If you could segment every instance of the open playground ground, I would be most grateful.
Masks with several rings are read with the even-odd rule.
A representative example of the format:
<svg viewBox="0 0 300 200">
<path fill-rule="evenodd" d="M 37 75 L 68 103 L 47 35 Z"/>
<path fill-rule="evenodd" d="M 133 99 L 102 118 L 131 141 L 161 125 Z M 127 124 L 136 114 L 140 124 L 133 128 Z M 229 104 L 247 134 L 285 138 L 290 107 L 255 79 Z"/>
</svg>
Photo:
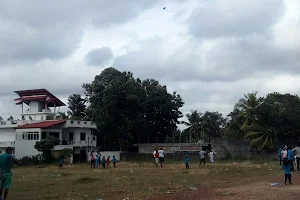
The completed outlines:
<svg viewBox="0 0 300 200">
<path fill-rule="evenodd" d="M 19 167 L 13 169 L 13 184 L 9 194 L 9 199 L 14 200 L 88 200 L 107 199 L 111 200 L 134 199 L 150 199 L 157 200 L 178 199 L 183 200 L 194 199 L 217 200 L 232 200 L 243 199 L 248 200 L 300 199 L 300 173 L 296 172 L 292 174 L 292 185 L 273 186 L 269 185 L 274 182 L 283 183 L 283 172 L 278 172 L 280 168 L 278 162 L 228 162 L 208 164 L 204 167 L 199 168 L 198 163 L 190 163 L 190 170 L 186 170 L 184 163 L 167 163 L 161 168 L 156 168 L 153 163 L 137 162 L 122 162 L 118 163 L 117 168 L 101 169 L 91 169 L 89 165 L 79 164 L 78 165 L 66 166 L 60 171 L 57 166 Z"/>
</svg>

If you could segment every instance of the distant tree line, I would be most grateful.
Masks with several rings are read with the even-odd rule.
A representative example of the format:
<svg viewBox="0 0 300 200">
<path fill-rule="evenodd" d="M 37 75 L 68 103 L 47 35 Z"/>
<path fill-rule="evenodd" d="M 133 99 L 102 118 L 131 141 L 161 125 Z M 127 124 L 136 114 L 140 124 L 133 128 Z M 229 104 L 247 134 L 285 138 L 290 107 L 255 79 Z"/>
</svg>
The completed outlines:
<svg viewBox="0 0 300 200">
<path fill-rule="evenodd" d="M 120 149 L 125 150 L 129 149 L 136 143 L 175 142 L 180 142 L 195 143 L 202 140 L 209 143 L 213 137 L 231 139 L 248 140 L 253 148 L 260 149 L 275 149 L 276 145 L 288 143 L 290 144 L 298 142 L 300 135 L 300 100 L 297 95 L 273 93 L 268 94 L 266 97 L 257 97 L 257 92 L 248 93 L 236 103 L 232 111 L 225 117 L 220 113 L 207 111 L 203 113 L 196 110 L 191 111 L 191 113 L 186 114 L 186 121 L 182 120 L 183 115 L 180 110 L 184 103 L 180 95 L 175 92 L 169 93 L 166 86 L 160 84 L 157 80 L 151 79 L 142 80 L 138 78 L 134 78 L 132 73 L 128 72 L 121 72 L 114 68 L 107 68 L 94 78 L 93 82 L 82 84 L 86 95 L 83 97 L 78 94 L 70 95 L 68 100 L 69 108 L 69 113 L 60 113 L 59 118 L 65 118 L 90 120 L 97 125 L 98 129 L 97 133 L 98 139 L 98 143 L 105 149 Z M 182 131 L 177 128 L 177 124 L 185 124 L 187 128 Z"/>
</svg>

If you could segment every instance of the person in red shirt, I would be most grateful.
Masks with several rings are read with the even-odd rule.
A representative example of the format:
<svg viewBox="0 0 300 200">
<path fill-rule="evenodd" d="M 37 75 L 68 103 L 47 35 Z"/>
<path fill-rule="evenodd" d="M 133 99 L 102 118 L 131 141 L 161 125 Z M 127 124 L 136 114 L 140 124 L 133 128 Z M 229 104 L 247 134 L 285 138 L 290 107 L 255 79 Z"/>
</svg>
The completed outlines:
<svg viewBox="0 0 300 200">
<path fill-rule="evenodd" d="M 106 162 L 107 168 L 109 168 L 110 162 L 110 156 L 108 156 Z"/>
<path fill-rule="evenodd" d="M 94 150 L 92 150 L 92 153 L 91 151 L 90 156 L 91 168 L 95 168 L 95 163 Z"/>
<path fill-rule="evenodd" d="M 156 167 L 158 167 L 159 159 L 159 154 L 157 149 L 157 147 L 153 153 L 153 156 L 155 161 Z"/>
</svg>

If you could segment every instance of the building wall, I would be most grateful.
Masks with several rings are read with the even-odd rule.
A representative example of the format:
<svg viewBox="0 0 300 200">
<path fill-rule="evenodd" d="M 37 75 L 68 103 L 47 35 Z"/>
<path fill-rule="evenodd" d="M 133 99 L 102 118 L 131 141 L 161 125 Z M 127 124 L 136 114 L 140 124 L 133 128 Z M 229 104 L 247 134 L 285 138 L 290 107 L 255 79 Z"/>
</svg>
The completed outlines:
<svg viewBox="0 0 300 200">
<path fill-rule="evenodd" d="M 39 129 L 16 129 L 17 139 L 15 142 L 15 157 L 19 159 L 26 156 L 34 156 L 40 154 L 34 147 L 34 146 L 36 143 L 36 141 L 39 141 L 41 137 L 41 130 Z M 32 138 L 34 139 L 29 140 L 23 139 L 22 136 L 23 133 L 29 133 L 27 132 L 31 132 L 35 134 L 39 133 L 39 140 Z"/>
<path fill-rule="evenodd" d="M 64 128 L 62 132 L 62 139 L 70 140 L 69 139 L 69 133 L 72 132 L 73 134 L 73 138 L 74 144 L 72 145 L 77 146 L 96 146 L 96 142 L 97 140 L 96 136 L 93 136 L 92 134 L 92 130 L 89 128 Z M 81 133 L 85 133 L 85 140 L 81 140 Z M 89 141 L 89 145 L 88 143 Z"/>
<path fill-rule="evenodd" d="M 0 128 L 0 141 L 15 141 L 15 132 L 14 128 Z"/>
<path fill-rule="evenodd" d="M 29 104 L 29 111 L 33 113 L 39 112 L 38 109 L 39 108 L 38 101 L 31 101 Z"/>
</svg>

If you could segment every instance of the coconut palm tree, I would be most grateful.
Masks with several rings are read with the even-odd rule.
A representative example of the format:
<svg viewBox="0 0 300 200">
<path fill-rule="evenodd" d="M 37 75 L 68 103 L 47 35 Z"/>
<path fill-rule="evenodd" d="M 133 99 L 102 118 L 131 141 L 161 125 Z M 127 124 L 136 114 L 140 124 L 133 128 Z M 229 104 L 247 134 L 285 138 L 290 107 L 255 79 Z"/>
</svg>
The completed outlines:
<svg viewBox="0 0 300 200">
<path fill-rule="evenodd" d="M 264 124 L 260 124 L 254 123 L 249 127 L 248 126 L 249 131 L 245 134 L 245 138 L 248 139 L 250 139 L 250 145 L 253 147 L 260 149 L 271 149 L 275 147 L 276 138 L 277 136 L 276 131 L 272 128 L 269 127 Z"/>
<path fill-rule="evenodd" d="M 192 110 L 191 113 L 186 114 L 187 120 L 187 122 L 183 121 L 183 124 L 187 125 L 189 127 L 185 129 L 184 132 L 189 133 L 189 140 L 190 144 L 192 141 L 192 137 L 194 140 L 198 140 L 200 138 L 201 124 L 201 117 L 202 113 L 200 113 L 196 110 Z"/>
<path fill-rule="evenodd" d="M 248 126 L 251 126 L 253 122 L 255 122 L 257 119 L 257 110 L 261 102 L 257 97 L 257 92 L 251 92 L 253 93 L 244 94 L 244 98 L 240 99 L 236 105 L 235 104 L 235 108 L 237 108 L 241 111 L 239 115 L 242 117 L 243 121 L 243 125 L 241 126 L 241 130 L 246 130 Z"/>
</svg>

